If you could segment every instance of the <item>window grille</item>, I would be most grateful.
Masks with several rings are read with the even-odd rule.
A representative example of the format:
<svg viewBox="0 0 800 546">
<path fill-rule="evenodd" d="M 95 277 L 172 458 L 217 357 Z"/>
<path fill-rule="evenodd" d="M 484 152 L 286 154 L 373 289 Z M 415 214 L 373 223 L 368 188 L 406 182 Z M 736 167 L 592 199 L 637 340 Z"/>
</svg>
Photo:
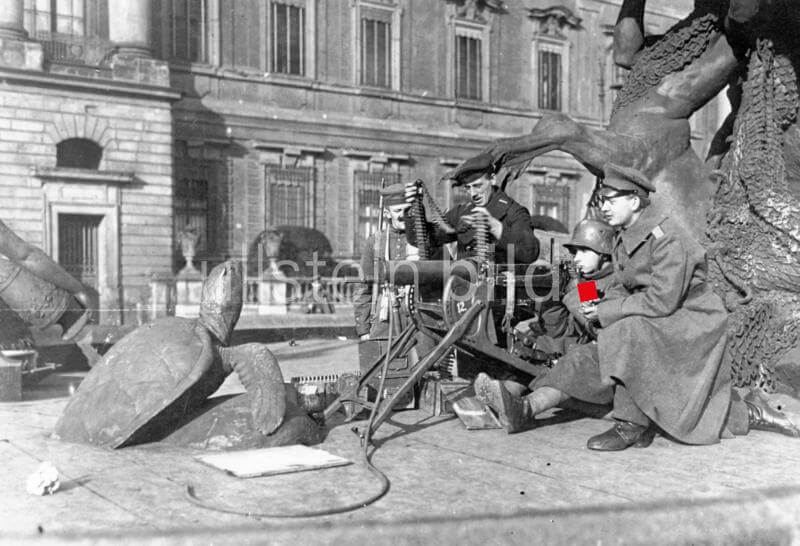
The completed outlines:
<svg viewBox="0 0 800 546">
<path fill-rule="evenodd" d="M 289 225 L 313 227 L 314 176 L 315 172 L 314 167 L 285 167 L 278 165 L 266 165 L 266 171 L 268 224 L 274 226 Z"/>
<path fill-rule="evenodd" d="M 99 226 L 104 216 L 98 215 L 66 214 L 58 214 L 58 261 L 67 271 L 82 283 L 97 288 L 99 257 Z"/>
<path fill-rule="evenodd" d="M 394 172 L 371 172 L 357 169 L 354 173 L 357 219 L 356 217 L 355 252 L 360 254 L 367 238 L 377 230 L 381 212 L 379 208 L 380 202 L 380 190 L 382 183 L 385 187 L 393 184 L 400 183 L 402 179 L 400 173 Z"/>
</svg>

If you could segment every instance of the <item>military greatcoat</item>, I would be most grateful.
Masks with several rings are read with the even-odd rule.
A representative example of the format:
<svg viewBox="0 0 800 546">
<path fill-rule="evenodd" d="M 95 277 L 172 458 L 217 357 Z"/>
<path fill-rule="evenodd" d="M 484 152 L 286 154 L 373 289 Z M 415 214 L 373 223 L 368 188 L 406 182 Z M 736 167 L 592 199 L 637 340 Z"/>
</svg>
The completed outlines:
<svg viewBox="0 0 800 546">
<path fill-rule="evenodd" d="M 637 407 L 662 429 L 679 441 L 691 444 L 709 444 L 718 442 L 725 423 L 731 395 L 730 365 L 725 357 L 727 313 L 721 299 L 713 292 L 706 279 L 707 269 L 705 250 L 673 220 L 647 207 L 634 224 L 617 235 L 612 256 L 615 269 L 612 287 L 597 307 L 601 328 L 598 335 L 598 348 L 601 379 L 608 384 L 617 381 L 623 383 Z"/>
</svg>

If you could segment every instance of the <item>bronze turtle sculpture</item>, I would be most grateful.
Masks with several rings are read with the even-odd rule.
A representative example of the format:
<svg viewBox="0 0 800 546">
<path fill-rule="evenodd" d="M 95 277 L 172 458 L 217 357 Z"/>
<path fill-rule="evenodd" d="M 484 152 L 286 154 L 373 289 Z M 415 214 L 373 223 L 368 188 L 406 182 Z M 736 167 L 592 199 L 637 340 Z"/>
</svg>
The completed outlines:
<svg viewBox="0 0 800 546">
<path fill-rule="evenodd" d="M 286 409 L 282 426 L 267 436 L 252 426 L 249 407 L 252 394 L 248 392 L 234 395 L 213 396 L 205 401 L 201 409 L 189 420 L 163 439 L 162 444 L 211 451 L 273 447 L 294 444 L 314 445 L 322 442 L 326 434 L 326 428 L 309 416 L 299 403 L 297 392 L 291 384 L 285 384 L 286 392 Z"/>
<path fill-rule="evenodd" d="M 269 435 L 281 426 L 287 406 L 282 375 L 276 359 L 263 344 L 253 343 L 231 347 L 227 345 L 242 308 L 242 273 L 239 261 L 227 261 L 212 270 L 203 285 L 199 319 L 172 317 L 159 319 L 138 328 L 116 343 L 92 369 L 71 398 L 55 428 L 55 436 L 63 440 L 114 448 L 161 440 L 194 416 L 211 394 L 219 388 L 228 374 L 235 370 L 248 393 L 252 426 L 262 435 Z"/>
</svg>

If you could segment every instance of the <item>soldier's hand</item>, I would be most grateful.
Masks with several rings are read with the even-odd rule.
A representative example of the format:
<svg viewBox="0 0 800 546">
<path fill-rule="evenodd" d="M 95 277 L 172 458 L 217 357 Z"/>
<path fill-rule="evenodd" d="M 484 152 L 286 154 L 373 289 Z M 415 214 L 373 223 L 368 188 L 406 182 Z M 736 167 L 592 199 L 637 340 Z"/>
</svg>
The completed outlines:
<svg viewBox="0 0 800 546">
<path fill-rule="evenodd" d="M 587 321 L 595 321 L 599 320 L 597 309 L 597 304 L 592 302 L 581 303 L 581 311 L 583 315 Z"/>
<path fill-rule="evenodd" d="M 408 203 L 413 204 L 417 198 L 421 191 L 420 187 L 416 180 L 412 182 L 407 182 L 404 189 L 405 201 Z"/>
<path fill-rule="evenodd" d="M 367 334 L 363 334 L 360 336 L 359 337 L 360 340 L 369 340 L 370 338 L 370 337 L 369 333 L 365 333 Z"/>
<path fill-rule="evenodd" d="M 492 216 L 489 212 L 485 207 L 475 207 L 474 211 L 479 211 L 486 216 L 490 232 L 494 238 L 498 240 L 501 238 L 503 231 L 503 227 L 502 222 Z"/>
<path fill-rule="evenodd" d="M 475 207 L 470 215 L 465 216 L 464 219 L 465 223 L 472 227 L 481 222 L 485 221 L 489 227 L 489 231 L 494 238 L 498 240 L 501 238 L 503 231 L 503 227 L 502 223 L 491 215 L 485 207 Z"/>
</svg>

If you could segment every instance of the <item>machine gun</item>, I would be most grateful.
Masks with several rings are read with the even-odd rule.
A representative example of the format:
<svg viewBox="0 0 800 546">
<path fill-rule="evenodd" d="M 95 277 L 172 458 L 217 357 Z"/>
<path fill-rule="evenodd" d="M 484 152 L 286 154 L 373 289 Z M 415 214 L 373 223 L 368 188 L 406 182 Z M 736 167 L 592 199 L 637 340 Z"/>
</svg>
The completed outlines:
<svg viewBox="0 0 800 546">
<path fill-rule="evenodd" d="M 411 295 L 404 310 L 411 319 L 399 333 L 394 332 L 395 313 L 390 315 L 389 338 L 386 349 L 364 372 L 360 378 L 340 386 L 340 396 L 324 411 L 327 419 L 345 403 L 345 409 L 352 404 L 371 410 L 370 419 L 361 439 L 368 443 L 371 437 L 402 399 L 407 396 L 424 375 L 440 363 L 454 347 L 468 355 L 505 364 L 532 376 L 537 376 L 548 368 L 548 362 L 531 362 L 520 357 L 498 343 L 494 313 L 499 304 L 504 310 L 503 330 L 510 336 L 510 322 L 516 308 L 528 306 L 538 298 L 544 299 L 560 288 L 555 270 L 546 262 L 513 266 L 495 264 L 489 242 L 488 223 L 476 227 L 476 255 L 468 260 L 455 261 L 422 259 L 418 261 L 381 261 L 373 271 L 373 279 L 366 279 L 390 287 L 389 293 L 396 294 L 395 287 L 409 286 Z M 435 347 L 414 365 L 406 379 L 392 395 L 382 399 L 390 362 L 412 350 L 420 335 L 431 340 Z M 413 206 L 420 256 L 424 258 L 430 257 L 421 202 L 426 193 L 424 189 Z M 365 386 L 376 379 L 380 381 L 374 403 L 358 393 L 365 392 Z M 434 222 L 447 226 L 440 211 L 436 208 Z M 356 413 L 346 412 L 348 419 L 354 418 Z M 398 309 L 400 302 L 394 301 L 393 308 Z"/>
</svg>

